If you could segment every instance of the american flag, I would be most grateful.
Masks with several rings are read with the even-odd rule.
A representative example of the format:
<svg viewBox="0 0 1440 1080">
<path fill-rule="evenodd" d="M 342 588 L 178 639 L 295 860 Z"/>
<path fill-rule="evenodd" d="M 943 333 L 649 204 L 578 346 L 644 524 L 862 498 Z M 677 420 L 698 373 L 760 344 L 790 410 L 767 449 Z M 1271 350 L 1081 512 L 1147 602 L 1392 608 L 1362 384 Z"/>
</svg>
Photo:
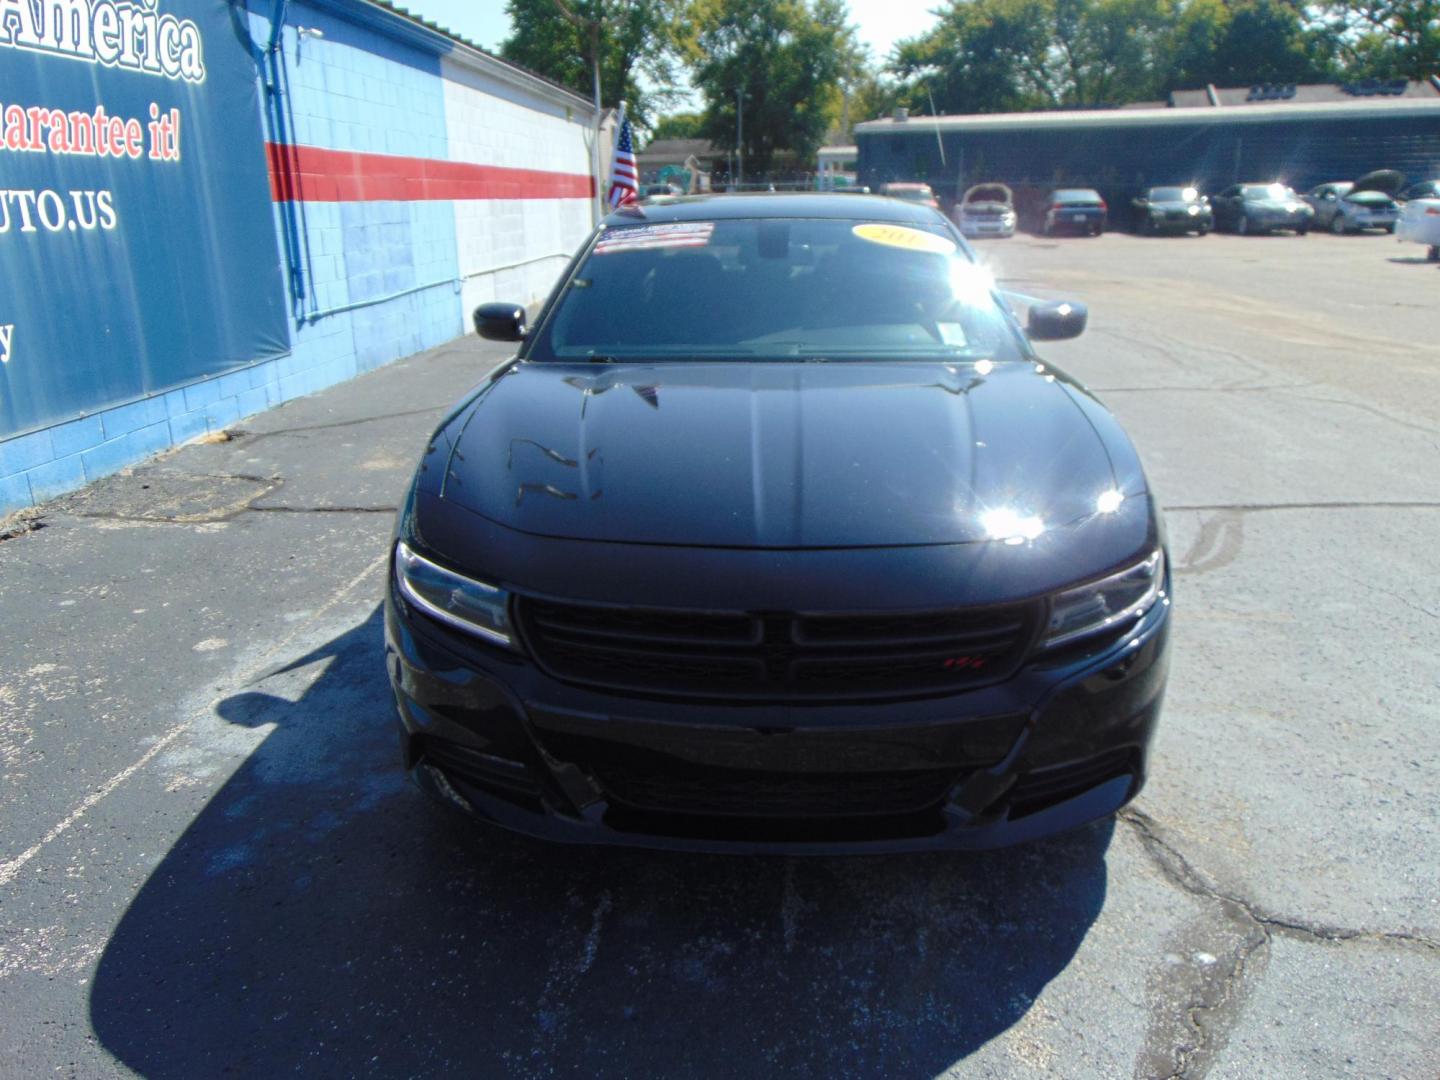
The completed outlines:
<svg viewBox="0 0 1440 1080">
<path fill-rule="evenodd" d="M 632 130 L 628 118 L 622 118 L 618 139 L 614 149 L 612 171 L 612 180 L 607 199 L 609 207 L 613 209 L 636 200 L 638 192 L 638 171 L 633 146 Z"/>
</svg>

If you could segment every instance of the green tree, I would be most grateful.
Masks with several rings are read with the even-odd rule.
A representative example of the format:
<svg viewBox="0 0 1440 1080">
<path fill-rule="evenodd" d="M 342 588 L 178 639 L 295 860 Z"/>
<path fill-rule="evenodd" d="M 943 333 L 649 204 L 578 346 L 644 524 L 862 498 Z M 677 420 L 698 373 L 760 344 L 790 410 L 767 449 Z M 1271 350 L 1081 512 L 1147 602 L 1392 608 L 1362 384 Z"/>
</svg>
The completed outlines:
<svg viewBox="0 0 1440 1080">
<path fill-rule="evenodd" d="M 1314 81 L 1330 77 L 1334 70 L 1334 33 L 1310 24 L 1288 0 L 950 0 L 931 32 L 900 44 L 889 66 L 906 84 L 912 104 L 922 105 L 930 94 L 944 112 L 986 112 L 1062 106 L 1110 106 L 1163 98 L 1170 89 L 1188 86 Z"/>
<path fill-rule="evenodd" d="M 1061 98 L 1066 105 L 1109 105 L 1158 98 L 1166 88 L 1161 85 L 1168 75 L 1162 59 L 1175 13 L 1168 0 L 1053 0 L 1053 43 L 1061 58 Z"/>
<path fill-rule="evenodd" d="M 845 143 L 853 141 L 853 129 L 855 124 L 892 115 L 897 106 L 911 107 L 914 87 L 863 64 L 853 77 L 842 84 L 842 113 L 832 133 L 835 138 L 826 141 Z"/>
<path fill-rule="evenodd" d="M 657 119 L 651 134 L 651 140 L 668 139 L 692 139 L 701 137 L 702 113 L 677 113 Z"/>
<path fill-rule="evenodd" d="M 507 0 L 506 8 L 514 31 L 499 49 L 503 57 L 558 82 L 588 99 L 593 95 L 592 63 L 598 45 L 602 105 L 615 108 L 624 99 L 633 120 L 642 125 L 680 93 L 676 90 L 683 0 Z"/>
<path fill-rule="evenodd" d="M 693 9 L 693 80 L 706 102 L 700 132 L 716 146 L 735 148 L 737 140 L 737 104 L 743 129 L 743 150 L 747 175 L 770 172 L 778 152 L 789 151 L 807 165 L 842 107 L 841 83 L 858 78 L 863 62 L 842 0 L 698 0 Z"/>
<path fill-rule="evenodd" d="M 1440 72 L 1440 0 L 1341 0 L 1323 7 L 1326 24 L 1333 34 L 1342 56 L 1346 74 L 1359 77 L 1406 78 L 1421 80 Z"/>
<path fill-rule="evenodd" d="M 920 38 L 901 43 L 892 66 L 897 73 L 910 78 L 933 95 L 940 111 L 988 112 L 1045 107 L 1116 104 L 1158 97 L 1164 77 L 1160 59 L 1167 43 L 1174 12 L 1168 0 L 951 0 L 934 30 Z"/>
<path fill-rule="evenodd" d="M 1333 74 L 1329 43 L 1325 34 L 1307 27 L 1299 11 L 1281 0 L 1251 0 L 1227 6 L 1209 57 L 1194 57 L 1199 63 L 1187 71 L 1177 72 L 1181 80 L 1191 85 L 1210 84 L 1233 86 L 1263 83 L 1294 83 L 1324 80 Z"/>
<path fill-rule="evenodd" d="M 1168 58 L 1166 68 L 1171 81 L 1170 89 L 1197 88 L 1210 81 L 1215 66 L 1214 59 L 1228 33 L 1231 12 L 1224 0 L 1191 0 L 1178 13 L 1171 27 L 1166 52 Z"/>
<path fill-rule="evenodd" d="M 940 113 L 997 112 L 1060 105 L 1062 92 L 1050 58 L 1053 5 L 1047 0 L 953 0 L 941 11 L 936 26 L 926 34 L 898 43 L 888 68 L 909 86 L 900 96 L 912 107 L 924 109 L 932 98 Z"/>
</svg>

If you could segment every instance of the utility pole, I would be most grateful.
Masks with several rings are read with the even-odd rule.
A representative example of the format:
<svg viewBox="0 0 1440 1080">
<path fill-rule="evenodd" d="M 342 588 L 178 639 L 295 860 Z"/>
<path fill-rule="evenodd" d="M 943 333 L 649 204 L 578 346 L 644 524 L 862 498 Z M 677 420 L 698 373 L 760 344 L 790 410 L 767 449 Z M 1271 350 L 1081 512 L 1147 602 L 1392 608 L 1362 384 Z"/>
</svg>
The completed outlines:
<svg viewBox="0 0 1440 1080">
<path fill-rule="evenodd" d="M 593 78 L 593 90 L 595 117 L 592 144 L 592 167 L 595 178 L 595 198 L 592 205 L 594 216 L 593 224 L 597 224 L 604 215 L 605 188 L 600 172 L 600 132 L 602 117 L 600 71 L 600 47 L 599 40 L 601 23 L 598 18 L 590 23 Z"/>
<path fill-rule="evenodd" d="M 736 143 L 737 163 L 737 182 L 743 189 L 744 175 L 743 138 L 743 98 L 745 85 L 742 81 L 737 88 L 737 138 Z"/>
<path fill-rule="evenodd" d="M 599 15 L 591 21 L 583 19 L 570 9 L 564 0 L 553 0 L 563 16 L 582 31 L 588 31 L 592 66 L 594 118 L 592 136 L 592 172 L 594 180 L 594 197 L 592 201 L 592 224 L 597 224 L 604 215 L 605 186 L 601 175 L 600 132 L 602 118 L 600 64 L 600 36 L 603 20 Z"/>
</svg>

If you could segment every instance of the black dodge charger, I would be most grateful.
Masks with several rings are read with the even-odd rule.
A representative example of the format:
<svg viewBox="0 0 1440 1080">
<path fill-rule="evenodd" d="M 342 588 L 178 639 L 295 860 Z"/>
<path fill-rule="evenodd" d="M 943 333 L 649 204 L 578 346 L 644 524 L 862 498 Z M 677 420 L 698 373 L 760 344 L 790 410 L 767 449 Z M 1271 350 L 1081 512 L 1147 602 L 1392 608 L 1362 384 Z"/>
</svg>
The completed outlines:
<svg viewBox="0 0 1440 1080">
<path fill-rule="evenodd" d="M 727 851 L 843 851 L 986 848 L 1032 839 L 1112 814 L 1139 791 L 1165 685 L 1170 586 L 1162 524 L 1135 450 L 1113 416 L 1081 386 L 1037 357 L 1031 342 L 1076 336 L 1087 318 L 1081 304 L 1032 302 L 1024 329 L 954 228 L 933 209 L 871 196 L 694 197 L 612 213 L 582 247 L 532 326 L 520 304 L 483 304 L 474 315 L 481 335 L 520 344 L 435 430 L 399 516 L 386 604 L 387 663 L 399 710 L 405 764 L 422 789 L 482 819 L 547 839 Z"/>
</svg>

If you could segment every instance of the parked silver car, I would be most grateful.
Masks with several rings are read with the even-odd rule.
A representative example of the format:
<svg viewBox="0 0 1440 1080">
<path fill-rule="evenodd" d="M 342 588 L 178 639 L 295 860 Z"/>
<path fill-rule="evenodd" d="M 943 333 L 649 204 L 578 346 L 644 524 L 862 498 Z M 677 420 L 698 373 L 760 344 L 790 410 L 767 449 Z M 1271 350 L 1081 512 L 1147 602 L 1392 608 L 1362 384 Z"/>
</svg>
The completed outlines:
<svg viewBox="0 0 1440 1080">
<path fill-rule="evenodd" d="M 1381 170 L 1367 174 L 1354 182 L 1332 182 L 1319 185 L 1302 198 L 1315 210 L 1314 228 L 1327 228 L 1337 236 L 1369 229 L 1378 229 L 1393 232 L 1400 215 L 1395 196 L 1404 184 L 1404 175 L 1392 170 Z"/>
<path fill-rule="evenodd" d="M 1007 238 L 1014 236 L 1017 220 L 1012 190 L 1002 183 L 983 183 L 972 186 L 966 190 L 960 202 L 953 208 L 952 217 L 965 238 L 989 237 Z"/>
</svg>

